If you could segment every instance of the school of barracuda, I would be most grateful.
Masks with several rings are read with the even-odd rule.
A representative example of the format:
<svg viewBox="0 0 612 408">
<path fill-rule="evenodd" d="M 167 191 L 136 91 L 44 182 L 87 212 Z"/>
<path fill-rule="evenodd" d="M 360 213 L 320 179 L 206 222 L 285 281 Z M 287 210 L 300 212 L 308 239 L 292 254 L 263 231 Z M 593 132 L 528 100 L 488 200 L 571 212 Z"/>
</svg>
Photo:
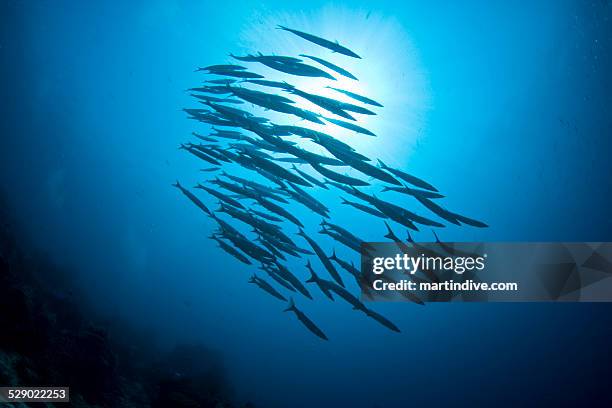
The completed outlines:
<svg viewBox="0 0 612 408">
<path fill-rule="evenodd" d="M 179 146 L 208 166 L 200 170 L 212 176 L 190 189 L 177 182 L 173 184 L 194 204 L 215 221 L 218 228 L 209 235 L 220 248 L 240 262 L 259 269 L 248 280 L 269 295 L 288 303 L 287 307 L 309 331 L 325 341 L 329 337 L 296 304 L 293 297 L 316 298 L 310 291 L 315 290 L 332 302 L 338 298 L 392 331 L 401 331 L 394 323 L 368 307 L 345 287 L 345 278 L 359 282 L 361 273 L 354 261 L 340 258 L 333 246 L 329 249 L 305 231 L 304 221 L 299 219 L 291 201 L 303 206 L 323 218 L 318 232 L 336 244 L 346 247 L 358 257 L 364 241 L 346 228 L 332 222 L 331 210 L 315 196 L 317 191 L 335 189 L 340 203 L 360 214 L 384 225 L 388 233 L 384 237 L 397 243 L 400 249 L 415 244 L 409 233 L 407 242 L 398 238 L 391 229 L 391 222 L 418 232 L 419 225 L 434 228 L 444 227 L 443 222 L 482 228 L 487 224 L 443 208 L 435 201 L 444 197 L 432 184 L 401 169 L 393 168 L 378 160 L 376 165 L 349 145 L 324 132 L 312 129 L 309 124 L 323 125 L 327 128 L 339 127 L 356 137 L 377 137 L 373 132 L 357 124 L 359 115 L 374 115 L 384 105 L 366 96 L 332 86 L 337 76 L 359 81 L 349 71 L 318 56 L 299 54 L 295 56 L 265 55 L 259 52 L 246 55 L 230 55 L 232 63 L 207 66 L 196 70 L 206 75 L 202 85 L 188 90 L 200 106 L 183 110 L 191 119 L 207 125 L 208 134 L 193 133 L 198 143 L 186 143 Z M 339 95 L 336 99 L 301 90 L 287 81 L 279 81 L 256 73 L 260 65 L 291 77 L 308 77 L 330 81 L 326 87 Z M 288 35 L 295 35 L 320 47 L 322 52 L 341 54 L 345 58 L 362 59 L 355 52 L 337 42 L 283 26 L 277 26 Z M 391 203 L 365 191 L 382 185 L 381 193 L 391 191 L 412 197 L 437 219 L 407 210 L 403 205 Z M 242 107 L 259 108 L 285 118 L 286 123 L 273 123 L 269 118 L 258 116 Z M 305 258 L 304 271 L 292 271 L 286 265 L 288 257 Z M 298 107 L 296 99 L 302 99 L 318 107 L 318 112 Z M 241 177 L 231 173 L 236 166 L 249 173 L 248 177 Z M 306 141 L 320 146 L 318 154 L 304 147 Z M 411 294 L 410 300 L 423 305 L 423 300 Z M 303 282 L 299 277 L 304 272 L 311 276 Z M 211 209 L 210 202 L 218 204 L 218 209 Z M 420 280 L 437 279 L 434 275 Z"/>
</svg>

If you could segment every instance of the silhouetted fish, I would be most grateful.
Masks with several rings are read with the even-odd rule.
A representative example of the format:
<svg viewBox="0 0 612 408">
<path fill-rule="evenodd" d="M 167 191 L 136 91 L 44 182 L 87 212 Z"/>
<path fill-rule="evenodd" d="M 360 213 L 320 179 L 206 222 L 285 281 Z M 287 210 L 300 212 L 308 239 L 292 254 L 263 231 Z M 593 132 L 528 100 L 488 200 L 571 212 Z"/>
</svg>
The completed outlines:
<svg viewBox="0 0 612 408">
<path fill-rule="evenodd" d="M 349 122 L 344 121 L 331 118 L 324 117 L 324 119 L 339 126 L 349 130 L 355 131 L 355 132 L 367 135 L 376 137 L 376 134 L 375 134 L 367 129 Z"/>
<path fill-rule="evenodd" d="M 348 239 L 355 242 L 359 244 L 365 242 L 364 240 L 358 237 L 352 233 L 347 229 L 340 226 L 341 225 L 334 224 L 323 219 L 319 225 L 327 227 L 336 232 L 342 235 Z"/>
<path fill-rule="evenodd" d="M 319 258 L 326 269 L 330 274 L 335 281 L 342 286 L 345 286 L 339 274 L 335 268 L 331 263 L 319 245 L 311 238 L 300 228 L 298 235 L 302 236 L 309 244 Z"/>
<path fill-rule="evenodd" d="M 269 276 L 280 285 L 284 287 L 288 290 L 294 292 L 297 290 L 286 281 L 279 276 L 276 270 L 268 266 L 269 265 L 261 264 L 260 269 L 265 271 L 268 275 Z"/>
<path fill-rule="evenodd" d="M 207 70 L 208 71 L 223 71 L 242 70 L 246 70 L 246 68 L 241 66 L 230 64 L 222 64 L 220 65 L 213 65 L 202 68 L 198 68 L 197 71 Z"/>
<path fill-rule="evenodd" d="M 211 135 L 222 137 L 229 138 L 237 140 L 240 140 L 242 136 L 242 133 L 235 131 L 231 131 L 219 129 L 212 127 L 212 128 L 216 133 Z"/>
<path fill-rule="evenodd" d="M 336 101 L 330 98 L 325 97 L 305 92 L 295 88 L 288 91 L 299 96 L 324 109 L 332 113 L 350 120 L 355 120 L 355 118 L 343 110 Z"/>
<path fill-rule="evenodd" d="M 427 190 L 419 190 L 408 187 L 405 184 L 403 187 L 383 186 L 382 192 L 390 191 L 394 191 L 409 195 L 415 196 L 419 196 L 425 198 L 435 199 L 445 197 L 442 194 L 435 192 Z"/>
<path fill-rule="evenodd" d="M 239 260 L 239 261 L 249 265 L 251 264 L 251 261 L 245 256 L 237 250 L 228 244 L 224 242 L 220 239 L 213 235 L 211 238 L 215 240 L 218 244 L 220 248 L 230 255 Z"/>
<path fill-rule="evenodd" d="M 319 233 L 328 235 L 336 241 L 342 244 L 360 254 L 361 250 L 360 243 L 350 239 L 335 231 L 332 231 L 325 227 L 322 227 Z"/>
<path fill-rule="evenodd" d="M 217 79 L 209 80 L 205 81 L 205 83 L 218 84 L 225 85 L 229 85 L 236 82 L 238 80 L 227 78 L 219 78 L 221 79 Z"/>
<path fill-rule="evenodd" d="M 369 163 L 355 158 L 345 152 L 339 151 L 334 152 L 335 157 L 341 160 L 348 165 L 353 168 L 365 174 L 380 180 L 388 183 L 398 185 L 402 184 L 396 179 L 388 173 L 377 167 L 370 164 Z"/>
<path fill-rule="evenodd" d="M 287 219 L 298 226 L 303 228 L 303 225 L 296 217 L 286 210 L 279 206 L 260 196 L 257 201 L 261 205 L 268 210 L 277 214 Z"/>
<path fill-rule="evenodd" d="M 311 34 L 306 33 L 302 31 L 291 29 L 281 25 L 278 25 L 277 28 L 290 32 L 313 43 L 329 49 L 335 52 L 348 56 L 361 59 L 361 57 L 352 51 L 345 47 L 340 45 L 337 41 L 333 42 Z"/>
<path fill-rule="evenodd" d="M 245 80 L 245 82 L 256 84 L 258 85 L 270 87 L 284 89 L 291 89 L 293 86 L 285 82 L 265 80 Z"/>
<path fill-rule="evenodd" d="M 314 162 L 310 162 L 311 167 L 322 175 L 340 183 L 349 185 L 354 186 L 366 186 L 370 184 L 365 181 L 358 179 L 345 175 L 343 175 L 328 169 Z"/>
<path fill-rule="evenodd" d="M 327 190 L 328 188 L 324 183 L 316 179 L 315 177 L 311 176 L 297 168 L 295 165 L 292 165 L 292 169 L 298 173 L 302 178 L 308 181 L 312 184 L 316 185 Z"/>
<path fill-rule="evenodd" d="M 247 153 L 256 167 L 263 169 L 281 178 L 294 183 L 308 187 L 310 184 L 306 181 L 270 160 L 265 159 L 251 153 Z"/>
<path fill-rule="evenodd" d="M 340 197 L 342 200 L 342 204 L 346 204 L 351 206 L 362 211 L 381 218 L 388 218 L 387 216 L 378 210 L 362 204 L 347 200 L 345 198 L 341 197 Z"/>
<path fill-rule="evenodd" d="M 192 135 L 201 140 L 209 142 L 216 142 L 218 141 L 214 138 L 206 136 L 201 135 L 195 132 L 192 132 Z"/>
<path fill-rule="evenodd" d="M 178 188 L 185 196 L 203 211 L 208 215 L 212 215 L 212 213 L 201 200 L 198 199 L 195 195 L 185 188 L 177 181 L 173 185 L 173 186 Z"/>
<path fill-rule="evenodd" d="M 361 95 L 352 92 L 329 86 L 327 86 L 327 88 L 332 89 L 336 91 L 344 94 L 354 99 L 364 103 L 380 107 L 383 107 L 383 105 L 371 99 Z"/>
<path fill-rule="evenodd" d="M 227 76 L 239 78 L 249 78 L 254 79 L 265 78 L 262 75 L 246 71 L 231 71 L 227 70 L 229 71 L 214 71 L 209 73 L 213 74 Z"/>
<path fill-rule="evenodd" d="M 384 326 L 395 332 L 401 332 L 399 328 L 389 320 L 380 314 L 370 309 L 366 309 L 365 312 L 367 316 L 375 320 Z"/>
<path fill-rule="evenodd" d="M 196 188 L 204 190 L 215 197 L 235 207 L 237 207 L 243 209 L 244 207 L 241 203 L 234 199 L 226 195 L 215 190 L 209 188 L 198 183 L 195 187 Z"/>
<path fill-rule="evenodd" d="M 390 226 L 385 220 L 384 223 L 387 229 L 387 233 L 385 237 L 395 242 L 401 251 L 406 254 L 411 254 L 410 249 L 408 245 L 398 237 L 395 235 Z"/>
<path fill-rule="evenodd" d="M 324 287 L 328 290 L 333 292 L 342 298 L 348 303 L 356 310 L 360 310 L 365 312 L 367 309 L 364 304 L 347 290 L 346 289 L 331 281 L 319 278 L 317 283 Z"/>
<path fill-rule="evenodd" d="M 378 158 L 378 162 L 381 168 L 386 170 L 390 172 L 398 177 L 415 186 L 426 189 L 431 191 L 438 192 L 436 188 L 430 184 L 419 178 L 411 175 L 403 171 L 389 167 Z"/>
<path fill-rule="evenodd" d="M 315 325 L 313 321 L 308 318 L 301 310 L 297 309 L 294 302 L 291 297 L 288 307 L 283 311 L 290 311 L 294 312 L 299 321 L 309 330 L 317 336 L 324 340 L 328 340 L 328 339 L 324 332 Z"/>
<path fill-rule="evenodd" d="M 302 283 L 282 264 L 275 260 L 272 263 L 276 266 L 278 274 L 284 279 L 288 282 L 302 294 L 312 300 L 312 297 L 308 291 Z"/>
<path fill-rule="evenodd" d="M 351 145 L 332 135 L 332 131 L 350 135 L 349 131 L 371 136 L 377 136 L 360 122 L 362 117 L 355 114 L 376 115 L 372 106 L 383 107 L 380 103 L 366 96 L 343 89 L 341 85 L 326 87 L 338 93 L 310 88 L 298 89 L 275 74 L 282 73 L 296 76 L 336 80 L 336 74 L 357 80 L 349 71 L 318 56 L 302 54 L 298 57 L 259 53 L 232 57 L 247 64 L 259 63 L 272 69 L 270 78 L 266 78 L 240 65 L 228 64 L 212 65 L 197 70 L 220 77 L 204 77 L 204 85 L 189 90 L 201 109 L 183 109 L 189 119 L 214 127 L 210 135 L 192 134 L 205 143 L 180 145 L 182 149 L 214 166 L 201 171 L 220 172 L 220 177 L 208 181 L 216 186 L 197 186 L 219 200 L 220 208 L 213 213 L 192 193 L 176 183 L 176 187 L 219 225 L 211 237 L 223 250 L 245 264 L 258 260 L 261 268 L 276 284 L 254 275 L 248 280 L 275 298 L 286 300 L 285 296 L 275 288 L 277 284 L 293 292 L 312 298 L 302 281 L 282 262 L 294 257 L 316 254 L 330 276 L 330 280 L 319 278 L 309 258 L 306 265 L 311 277 L 305 282 L 314 283 L 332 301 L 338 296 L 388 329 L 399 332 L 399 328 L 384 316 L 367 308 L 355 295 L 345 289 L 340 272 L 347 271 L 361 285 L 362 276 L 355 264 L 337 257 L 335 249 L 329 258 L 320 245 L 306 234 L 302 227 L 312 221 L 302 217 L 293 204 L 287 206 L 289 198 L 330 221 L 323 220 L 321 232 L 350 249 L 360 253 L 368 246 L 353 231 L 352 224 L 343 225 L 328 216 L 329 210 L 324 204 L 327 195 L 316 187 L 328 190 L 329 183 L 362 202 L 353 202 L 342 197 L 342 205 L 350 205 L 362 213 L 350 213 L 368 222 L 367 214 L 384 219 L 388 231 L 385 236 L 397 244 L 402 251 L 430 253 L 427 248 L 413 242 L 409 234 L 410 243 L 401 240 L 393 233 L 387 219 L 417 231 L 417 224 L 441 228 L 443 224 L 410 211 L 401 203 L 393 201 L 394 194 L 386 194 L 386 201 L 356 188 L 380 181 L 394 186 L 382 186 L 382 191 L 393 191 L 415 197 L 421 205 L 450 222 L 485 227 L 485 223 L 451 212 L 430 200 L 444 197 L 432 185 L 399 169 L 388 167 L 381 160 L 376 167 L 371 158 L 356 151 Z M 360 58 L 357 54 L 335 42 L 300 31 L 278 26 L 313 43 L 350 57 Z M 311 332 L 327 341 L 327 337 L 291 300 L 286 311 L 292 311 Z M 285 219 L 300 227 L 298 235 L 303 236 L 313 251 L 298 247 L 287 234 Z M 229 166 L 244 170 L 243 177 L 233 176 L 223 171 Z M 303 99 L 322 108 L 311 111 L 297 104 Z M 424 304 L 415 294 L 401 292 L 403 296 L 416 303 Z M 420 270 L 432 282 L 438 280 L 437 275 Z M 324 181 L 311 175 L 313 170 L 323 175 Z M 339 166 L 347 169 L 333 171 L 326 166 Z M 308 164 L 313 169 L 298 168 L 295 164 Z M 364 285 L 362 294 L 368 297 L 368 285 Z M 424 277 L 411 275 L 415 280 L 427 281 Z M 317 130 L 311 129 L 311 123 L 322 125 Z M 253 114 L 262 111 L 273 112 L 273 116 L 264 114 Z M 250 208 L 259 205 L 266 210 L 261 211 Z M 270 181 L 261 183 L 255 180 L 262 177 Z M 393 281 L 391 276 L 380 276 L 384 280 Z M 329 113 L 325 117 L 320 114 L 321 109 Z M 348 173 L 352 169 L 363 174 Z M 302 126 L 295 126 L 296 117 Z"/>
<path fill-rule="evenodd" d="M 193 155 L 209 163 L 218 166 L 222 165 L 221 164 L 220 162 L 204 153 L 188 145 L 182 145 L 178 148 L 184 150 L 185 150 L 192 154 Z"/>
<path fill-rule="evenodd" d="M 330 62 L 329 62 L 317 57 L 303 54 L 300 54 L 300 56 L 311 59 L 311 60 L 315 61 L 328 68 L 344 76 L 352 79 L 357 80 L 357 78 L 349 72 L 346 70 Z"/>
<path fill-rule="evenodd" d="M 334 80 L 336 79 L 328 73 L 320 69 L 301 62 L 302 60 L 291 57 L 275 56 L 258 54 L 260 55 L 237 56 L 230 54 L 233 58 L 244 61 L 257 62 L 276 70 L 282 72 L 292 75 L 310 77 L 322 77 Z"/>
<path fill-rule="evenodd" d="M 328 257 L 330 258 L 329 259 L 337 263 L 345 270 L 354 276 L 355 280 L 359 283 L 359 282 L 361 275 L 360 271 L 356 268 L 352 262 L 350 263 L 339 258 L 336 254 L 336 252 L 334 248 L 332 255 Z"/>
<path fill-rule="evenodd" d="M 320 278 L 318 276 L 314 271 L 310 262 L 310 260 L 308 260 L 306 266 L 308 270 L 309 270 L 311 274 L 310 278 L 305 282 L 310 283 L 316 283 L 319 288 L 330 300 L 334 301 L 334 299 L 332 295 L 327 286 L 322 285 L 321 282 Z"/>
<path fill-rule="evenodd" d="M 271 221 L 277 222 L 281 222 L 283 220 L 279 218 L 267 213 L 260 211 L 255 210 L 253 209 L 249 209 L 248 211 L 259 216 L 263 218 L 265 218 Z"/>
<path fill-rule="evenodd" d="M 267 282 L 261 278 L 257 277 L 255 274 L 249 279 L 249 283 L 253 283 L 255 284 L 260 288 L 268 293 L 274 297 L 284 301 L 287 301 L 287 299 Z"/>
</svg>

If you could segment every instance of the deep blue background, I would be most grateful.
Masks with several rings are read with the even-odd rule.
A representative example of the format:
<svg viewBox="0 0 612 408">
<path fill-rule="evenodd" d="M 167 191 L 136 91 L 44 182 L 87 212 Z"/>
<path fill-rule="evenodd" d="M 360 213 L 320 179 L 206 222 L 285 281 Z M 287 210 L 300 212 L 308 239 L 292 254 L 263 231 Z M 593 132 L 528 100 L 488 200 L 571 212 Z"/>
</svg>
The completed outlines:
<svg viewBox="0 0 612 408">
<path fill-rule="evenodd" d="M 84 289 L 90 302 L 109 317 L 151 328 L 166 346 L 185 341 L 202 341 L 223 352 L 238 399 L 252 399 L 267 406 L 330 406 L 379 407 L 467 402 L 479 406 L 500 399 L 508 404 L 525 399 L 556 401 L 572 398 L 584 402 L 610 375 L 603 352 L 608 349 L 609 305 L 529 304 L 373 305 L 402 328 L 402 335 L 391 333 L 339 303 L 300 301 L 304 309 L 331 337 L 329 344 L 319 341 L 281 310 L 283 306 L 246 283 L 250 271 L 220 252 L 205 238 L 214 226 L 169 186 L 176 179 L 196 182 L 198 164 L 175 149 L 194 128 L 179 109 L 191 103 L 183 90 L 195 84 L 194 67 L 222 60 L 237 41 L 236 35 L 257 10 L 297 12 L 324 6 L 318 1 L 217 2 L 173 1 L 93 2 L 59 1 L 3 2 L 0 74 L 2 78 L 0 184 L 28 236 L 59 263 L 75 271 L 72 283 Z M 490 223 L 489 230 L 448 229 L 445 240 L 536 241 L 612 241 L 610 154 L 612 150 L 611 7 L 608 1 L 466 2 L 382 2 L 369 8 L 398 18 L 415 44 L 431 89 L 432 107 L 426 117 L 425 137 L 409 160 L 411 168 L 448 194 L 447 205 Z M 362 236 L 375 240 L 385 229 L 362 222 L 353 215 L 338 215 Z M 342 6 L 368 9 L 368 3 L 349 2 Z M 427 241 L 432 237 L 423 232 L 416 237 Z"/>
</svg>

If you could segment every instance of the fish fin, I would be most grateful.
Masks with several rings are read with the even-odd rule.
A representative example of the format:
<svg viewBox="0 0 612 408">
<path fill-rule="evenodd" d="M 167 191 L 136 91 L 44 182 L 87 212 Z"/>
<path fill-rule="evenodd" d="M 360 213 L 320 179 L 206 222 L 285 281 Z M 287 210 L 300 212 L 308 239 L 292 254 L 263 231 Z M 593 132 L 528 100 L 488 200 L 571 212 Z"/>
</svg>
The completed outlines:
<svg viewBox="0 0 612 408">
<path fill-rule="evenodd" d="M 335 250 L 335 248 L 333 248 L 333 252 L 331 256 L 327 257 L 332 260 L 336 260 L 337 258 Z"/>
<path fill-rule="evenodd" d="M 310 279 L 309 277 L 306 281 L 306 283 L 310 283 L 315 282 L 318 280 L 318 277 L 312 268 L 309 268 L 310 274 L 311 272 Z"/>
<path fill-rule="evenodd" d="M 283 310 L 284 312 L 296 310 L 295 305 L 295 304 L 292 297 L 290 297 L 289 303 L 287 308 Z"/>
<path fill-rule="evenodd" d="M 388 221 L 384 221 L 384 223 L 386 227 L 388 232 L 385 236 L 385 238 L 392 239 L 393 239 L 394 235 L 394 234 L 391 228 L 387 222 Z"/>
</svg>

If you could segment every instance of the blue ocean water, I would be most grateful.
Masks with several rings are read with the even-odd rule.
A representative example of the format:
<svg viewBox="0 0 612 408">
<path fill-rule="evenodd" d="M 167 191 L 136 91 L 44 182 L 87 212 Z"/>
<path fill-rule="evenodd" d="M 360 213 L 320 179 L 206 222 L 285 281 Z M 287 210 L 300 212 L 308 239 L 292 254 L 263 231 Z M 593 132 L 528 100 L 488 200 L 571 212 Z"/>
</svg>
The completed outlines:
<svg viewBox="0 0 612 408">
<path fill-rule="evenodd" d="M 176 148 L 201 129 L 180 110 L 196 104 L 185 90 L 198 84 L 203 76 L 192 71 L 199 66 L 229 62 L 228 52 L 257 52 L 288 48 L 275 26 L 290 21 L 332 34 L 344 45 L 359 44 L 365 58 L 354 66 L 366 74 L 368 95 L 379 94 L 388 114 L 378 122 L 379 138 L 360 143 L 365 151 L 417 174 L 437 186 L 446 195 L 445 206 L 488 223 L 490 228 L 449 227 L 439 233 L 446 241 L 608 241 L 612 239 L 610 156 L 612 150 L 611 15 L 609 1 L 467 2 L 366 2 L 272 1 L 259 2 L 157 1 L 123 2 L 7 2 L 3 16 L 3 102 L 1 187 L 35 245 L 75 272 L 74 282 L 102 314 L 150 329 L 165 347 L 182 342 L 202 342 L 221 352 L 237 398 L 272 407 L 392 407 L 460 404 L 488 406 L 501 395 L 507 405 L 534 398 L 555 403 L 567 397 L 561 384 L 572 382 L 577 404 L 599 385 L 575 379 L 574 374 L 589 368 L 605 376 L 597 350 L 607 341 L 602 333 L 610 324 L 608 305 L 564 304 L 371 304 L 372 308 L 390 318 L 403 330 L 401 334 L 391 332 L 338 301 L 330 303 L 312 289 L 316 300 L 295 299 L 331 339 L 326 343 L 311 335 L 289 313 L 282 313 L 284 305 L 246 282 L 254 270 L 238 263 L 207 238 L 216 225 L 170 186 L 177 179 L 189 187 L 207 177 L 198 172 L 201 164 Z M 335 203 L 331 218 L 367 240 L 381 239 L 385 226 Z M 318 239 L 318 218 L 295 206 L 309 222 L 307 231 Z M 413 234 L 417 240 L 431 241 L 430 231 Z M 306 278 L 302 260 L 292 265 Z M 331 202 L 335 195 L 326 192 L 321 196 Z"/>
</svg>

